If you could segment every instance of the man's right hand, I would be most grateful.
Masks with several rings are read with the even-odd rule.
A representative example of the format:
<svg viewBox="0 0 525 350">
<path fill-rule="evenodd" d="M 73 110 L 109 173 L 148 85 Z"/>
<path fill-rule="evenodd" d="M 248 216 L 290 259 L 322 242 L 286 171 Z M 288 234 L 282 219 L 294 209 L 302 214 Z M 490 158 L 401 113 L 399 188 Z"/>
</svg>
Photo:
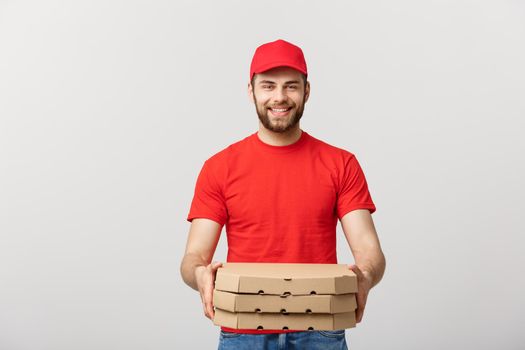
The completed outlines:
<svg viewBox="0 0 525 350">
<path fill-rule="evenodd" d="M 204 313 L 207 318 L 213 320 L 214 316 L 213 297 L 213 293 L 217 269 L 222 266 L 222 262 L 213 262 L 206 266 L 198 266 L 195 270 L 195 280 L 197 283 L 198 290 L 200 294 Z"/>
</svg>

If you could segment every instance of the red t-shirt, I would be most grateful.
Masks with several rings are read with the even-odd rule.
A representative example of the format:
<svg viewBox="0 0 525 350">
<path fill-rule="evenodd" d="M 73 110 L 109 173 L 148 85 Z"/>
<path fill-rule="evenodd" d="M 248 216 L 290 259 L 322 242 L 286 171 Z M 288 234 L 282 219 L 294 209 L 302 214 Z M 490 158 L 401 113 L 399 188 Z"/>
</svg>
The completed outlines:
<svg viewBox="0 0 525 350">
<path fill-rule="evenodd" d="M 302 131 L 300 139 L 293 144 L 285 146 L 272 146 L 261 141 L 255 133 L 217 153 L 205 162 L 198 177 L 193 199 L 187 220 L 191 222 L 195 218 L 207 218 L 226 226 L 228 245 L 227 262 L 314 263 L 337 263 L 336 248 L 336 231 L 337 221 L 350 211 L 357 209 L 367 209 L 372 213 L 376 210 L 370 194 L 364 174 L 355 156 L 351 153 L 323 142 Z"/>
</svg>

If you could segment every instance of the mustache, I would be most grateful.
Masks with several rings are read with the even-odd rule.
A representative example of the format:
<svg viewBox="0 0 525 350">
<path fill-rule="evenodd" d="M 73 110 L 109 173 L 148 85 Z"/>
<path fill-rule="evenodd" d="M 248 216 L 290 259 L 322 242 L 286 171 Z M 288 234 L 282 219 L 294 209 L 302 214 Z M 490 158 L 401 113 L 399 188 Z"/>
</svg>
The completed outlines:
<svg viewBox="0 0 525 350">
<path fill-rule="evenodd" d="M 275 105 L 267 107 L 270 108 L 278 108 L 276 109 L 288 108 L 293 107 L 293 105 Z"/>
</svg>

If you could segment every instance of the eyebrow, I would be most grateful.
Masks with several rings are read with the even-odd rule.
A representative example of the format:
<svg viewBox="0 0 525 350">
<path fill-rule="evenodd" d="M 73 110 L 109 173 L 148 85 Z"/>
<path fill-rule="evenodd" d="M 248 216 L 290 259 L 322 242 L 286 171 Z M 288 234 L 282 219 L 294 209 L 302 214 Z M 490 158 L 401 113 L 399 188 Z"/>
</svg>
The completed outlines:
<svg viewBox="0 0 525 350">
<path fill-rule="evenodd" d="M 268 80 L 263 80 L 258 83 L 259 84 L 276 84 L 275 82 Z M 299 84 L 299 81 L 297 80 L 293 80 L 291 81 L 287 81 L 284 83 L 285 85 L 292 84 Z"/>
</svg>

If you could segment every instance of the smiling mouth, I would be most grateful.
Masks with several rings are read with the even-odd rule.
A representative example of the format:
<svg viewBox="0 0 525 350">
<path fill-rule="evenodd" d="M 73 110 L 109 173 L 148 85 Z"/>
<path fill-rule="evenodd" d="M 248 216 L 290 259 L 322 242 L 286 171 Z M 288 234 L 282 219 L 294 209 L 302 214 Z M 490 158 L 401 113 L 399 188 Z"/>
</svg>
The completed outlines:
<svg viewBox="0 0 525 350">
<path fill-rule="evenodd" d="M 269 107 L 271 108 L 268 108 L 274 116 L 283 116 L 287 114 L 292 108 L 293 107 L 281 108 L 275 108 Z"/>
</svg>

